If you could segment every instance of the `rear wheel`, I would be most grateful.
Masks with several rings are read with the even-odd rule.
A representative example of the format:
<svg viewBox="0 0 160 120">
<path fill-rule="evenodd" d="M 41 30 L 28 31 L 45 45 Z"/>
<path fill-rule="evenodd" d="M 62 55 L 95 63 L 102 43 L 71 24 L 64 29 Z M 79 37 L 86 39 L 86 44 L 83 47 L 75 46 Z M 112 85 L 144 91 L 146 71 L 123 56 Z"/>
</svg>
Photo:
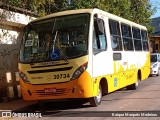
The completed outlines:
<svg viewBox="0 0 160 120">
<path fill-rule="evenodd" d="M 132 84 L 127 86 L 127 88 L 126 86 L 127 90 L 134 90 L 138 88 L 139 84 L 139 78 L 137 76 L 137 81 L 136 82 Z"/>
<path fill-rule="evenodd" d="M 89 98 L 90 105 L 93 107 L 96 107 L 100 105 L 102 100 L 102 89 L 100 85 L 99 84 L 98 95 L 97 96 Z"/>
</svg>

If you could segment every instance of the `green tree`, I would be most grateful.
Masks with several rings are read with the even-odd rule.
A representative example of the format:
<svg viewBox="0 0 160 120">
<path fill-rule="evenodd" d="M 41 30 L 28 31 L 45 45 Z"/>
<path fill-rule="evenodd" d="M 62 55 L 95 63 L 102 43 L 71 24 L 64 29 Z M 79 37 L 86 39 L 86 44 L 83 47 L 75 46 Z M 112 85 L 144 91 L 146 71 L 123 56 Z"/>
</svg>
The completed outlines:
<svg viewBox="0 0 160 120">
<path fill-rule="evenodd" d="M 153 9 L 152 10 L 151 5 L 148 0 L 131 0 L 130 15 L 131 18 L 129 19 L 135 22 L 143 25 L 148 27 L 149 30 L 152 30 L 152 27 L 147 23 L 150 23 L 151 18 L 150 18 L 153 13 L 154 13 L 155 9 Z"/>
<path fill-rule="evenodd" d="M 151 16 L 155 12 L 155 8 L 151 8 L 151 5 L 149 0 L 97 0 L 99 1 L 95 0 L 90 1 L 84 0 L 80 0 L 76 2 L 75 1 L 73 5 L 76 9 L 79 8 L 93 8 L 95 7 L 101 9 L 110 13 L 112 13 L 121 17 L 125 18 L 142 25 L 146 26 L 148 29 L 150 34 L 153 30 L 153 28 L 150 24 Z M 85 5 L 83 2 L 84 1 L 85 1 Z M 82 2 L 78 2 L 81 1 L 82 1 Z M 77 6 L 78 4 L 78 8 Z"/>
<path fill-rule="evenodd" d="M 152 26 L 149 25 L 151 18 L 151 16 L 155 11 L 154 7 L 152 10 L 151 5 L 149 0 L 89 0 L 91 1 L 85 0 L 72 0 L 72 4 L 71 5 L 67 5 L 67 0 L 63 0 L 61 3 L 61 9 L 59 9 L 60 11 L 63 10 L 75 9 L 88 8 L 98 8 L 108 12 L 119 16 L 130 20 L 139 24 L 141 24 L 145 26 L 149 29 L 149 32 L 152 32 L 153 30 Z"/>
</svg>

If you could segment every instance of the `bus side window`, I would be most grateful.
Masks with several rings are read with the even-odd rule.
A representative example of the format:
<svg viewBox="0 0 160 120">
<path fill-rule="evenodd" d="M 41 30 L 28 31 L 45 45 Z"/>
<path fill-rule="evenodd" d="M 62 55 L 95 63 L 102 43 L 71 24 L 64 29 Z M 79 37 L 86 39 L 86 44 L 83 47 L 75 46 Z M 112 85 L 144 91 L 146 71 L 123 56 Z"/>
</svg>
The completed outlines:
<svg viewBox="0 0 160 120">
<path fill-rule="evenodd" d="M 131 27 L 129 25 L 122 23 L 121 26 L 122 33 L 123 43 L 123 47 L 125 51 L 133 51 L 133 42 L 131 32 Z"/>
<path fill-rule="evenodd" d="M 143 30 L 141 30 L 142 40 L 143 49 L 144 51 L 148 51 L 149 49 L 148 41 L 147 36 L 147 31 Z"/>
<path fill-rule="evenodd" d="M 109 19 L 111 20 L 109 20 L 109 25 L 111 37 L 111 41 L 112 49 L 115 51 L 121 51 L 122 49 L 122 43 L 120 31 L 119 22 L 114 20 Z"/>
<path fill-rule="evenodd" d="M 142 51 L 142 44 L 140 32 L 140 29 L 133 27 L 132 26 L 133 37 L 135 50 L 138 51 Z"/>
<path fill-rule="evenodd" d="M 105 29 L 104 21 L 101 19 L 97 18 L 94 22 L 94 26 L 93 37 L 93 50 L 94 54 L 96 54 L 102 51 L 106 50 L 107 46 L 106 38 Z M 101 28 L 98 28 L 99 27 Z"/>
</svg>

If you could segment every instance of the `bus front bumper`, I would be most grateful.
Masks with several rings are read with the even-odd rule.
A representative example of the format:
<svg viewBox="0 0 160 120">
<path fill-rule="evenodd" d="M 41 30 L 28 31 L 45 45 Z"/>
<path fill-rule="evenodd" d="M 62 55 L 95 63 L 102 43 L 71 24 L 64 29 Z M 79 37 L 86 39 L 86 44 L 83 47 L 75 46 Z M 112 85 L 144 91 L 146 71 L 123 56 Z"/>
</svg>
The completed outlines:
<svg viewBox="0 0 160 120">
<path fill-rule="evenodd" d="M 93 84 L 96 84 L 93 80 L 88 73 L 89 72 L 84 71 L 81 76 L 77 79 L 75 80 L 71 80 L 67 82 L 63 83 L 46 84 L 40 85 L 33 85 L 29 83 L 24 83 L 20 78 L 20 83 L 22 91 L 23 99 L 26 100 L 50 100 L 59 99 L 76 98 L 87 98 L 92 97 L 94 93 L 93 88 L 95 85 Z"/>
</svg>

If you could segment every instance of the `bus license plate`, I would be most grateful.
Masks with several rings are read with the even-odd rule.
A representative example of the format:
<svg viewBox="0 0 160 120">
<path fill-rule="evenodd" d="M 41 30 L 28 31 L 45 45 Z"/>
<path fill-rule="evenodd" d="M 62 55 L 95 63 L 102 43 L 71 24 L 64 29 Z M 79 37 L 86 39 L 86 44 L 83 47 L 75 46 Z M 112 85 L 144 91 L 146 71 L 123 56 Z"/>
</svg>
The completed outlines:
<svg viewBox="0 0 160 120">
<path fill-rule="evenodd" d="M 48 88 L 44 89 L 44 92 L 47 93 L 55 93 L 56 91 L 56 89 L 54 88 Z"/>
</svg>

